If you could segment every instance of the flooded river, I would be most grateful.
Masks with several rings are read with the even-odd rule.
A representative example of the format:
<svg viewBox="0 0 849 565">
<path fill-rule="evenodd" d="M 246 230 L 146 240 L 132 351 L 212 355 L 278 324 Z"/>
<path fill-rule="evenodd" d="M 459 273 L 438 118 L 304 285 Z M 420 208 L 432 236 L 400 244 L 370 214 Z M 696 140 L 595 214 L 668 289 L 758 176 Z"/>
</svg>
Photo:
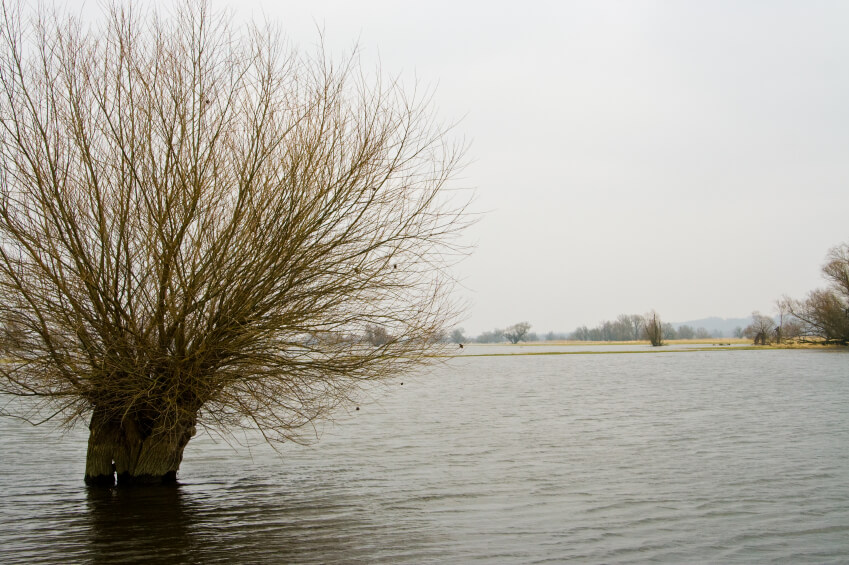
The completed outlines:
<svg viewBox="0 0 849 565">
<path fill-rule="evenodd" d="M 840 352 L 728 350 L 609 355 L 543 355 L 455 358 L 415 376 L 396 379 L 323 428 L 318 442 L 310 446 L 284 445 L 277 452 L 259 443 L 245 448 L 202 434 L 190 442 L 176 488 L 88 490 L 82 484 L 87 430 L 73 430 L 61 438 L 6 417 L 0 420 L 0 561 L 7 563 L 512 563 L 772 562 L 807 563 L 849 562 L 849 354 Z M 465 352 L 493 351 L 469 346 Z"/>
</svg>

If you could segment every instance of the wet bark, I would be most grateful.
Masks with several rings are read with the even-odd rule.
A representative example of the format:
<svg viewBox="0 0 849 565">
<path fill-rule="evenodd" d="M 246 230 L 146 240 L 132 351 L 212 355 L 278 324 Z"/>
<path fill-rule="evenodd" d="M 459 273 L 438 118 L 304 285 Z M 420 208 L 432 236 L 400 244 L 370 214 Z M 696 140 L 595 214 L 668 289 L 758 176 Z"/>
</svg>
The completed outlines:
<svg viewBox="0 0 849 565">
<path fill-rule="evenodd" d="M 195 432 L 195 418 L 189 418 L 173 426 L 165 433 L 154 433 L 146 431 L 154 427 L 148 423 L 140 422 L 131 418 L 109 418 L 96 409 L 91 419 L 85 478 L 86 484 L 94 486 L 120 486 L 142 484 L 163 484 L 175 482 L 185 447 Z"/>
</svg>

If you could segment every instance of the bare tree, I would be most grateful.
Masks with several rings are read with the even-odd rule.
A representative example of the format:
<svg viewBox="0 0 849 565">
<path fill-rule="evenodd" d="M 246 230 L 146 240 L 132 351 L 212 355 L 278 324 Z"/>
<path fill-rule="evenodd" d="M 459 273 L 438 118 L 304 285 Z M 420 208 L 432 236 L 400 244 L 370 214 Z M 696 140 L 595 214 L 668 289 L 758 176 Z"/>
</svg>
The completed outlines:
<svg viewBox="0 0 849 565">
<path fill-rule="evenodd" d="M 822 269 L 824 277 L 828 280 L 834 292 L 845 301 L 849 300 L 849 243 L 844 243 L 831 249 L 827 255 L 827 262 Z"/>
<path fill-rule="evenodd" d="M 822 267 L 823 275 L 830 285 L 825 289 L 811 291 L 805 300 L 782 299 L 780 303 L 800 323 L 800 335 L 815 336 L 829 342 L 849 343 L 849 244 L 845 243 L 833 248 L 828 252 L 826 264 Z"/>
<path fill-rule="evenodd" d="M 771 339 L 775 332 L 776 326 L 775 321 L 771 317 L 762 315 L 756 310 L 752 315 L 753 322 L 743 330 L 743 336 L 752 339 L 755 345 L 766 345 L 770 343 Z"/>
<path fill-rule="evenodd" d="M 464 328 L 456 328 L 451 331 L 449 337 L 450 343 L 462 344 L 468 340 L 464 333 Z"/>
<path fill-rule="evenodd" d="M 585 341 L 628 341 L 641 339 L 644 322 L 643 317 L 639 315 L 627 315 L 623 314 L 618 316 L 615 321 L 603 321 L 597 327 L 590 329 L 585 326 L 580 327 L 570 334 L 570 339 Z"/>
<path fill-rule="evenodd" d="M 367 343 L 374 346 L 383 346 L 390 342 L 392 338 L 385 327 L 378 325 L 366 325 L 364 338 Z"/>
<path fill-rule="evenodd" d="M 664 345 L 663 336 L 663 325 L 659 315 L 654 310 L 648 314 L 644 316 L 644 332 L 647 338 L 650 342 L 652 346 L 660 346 Z"/>
<path fill-rule="evenodd" d="M 632 331 L 631 335 L 631 339 L 635 341 L 639 340 L 641 338 L 642 330 L 644 323 L 644 319 L 642 315 L 633 314 L 629 316 Z"/>
<path fill-rule="evenodd" d="M 526 339 L 531 326 L 528 322 L 521 322 L 506 328 L 503 332 L 504 337 L 511 343 L 515 344 Z"/>
<path fill-rule="evenodd" d="M 579 341 L 591 341 L 591 330 L 585 325 L 577 328 L 569 335 L 568 339 Z"/>
<path fill-rule="evenodd" d="M 801 334 L 805 336 L 812 336 L 830 342 L 849 343 L 849 309 L 839 295 L 831 289 L 819 289 L 810 292 L 804 300 L 796 300 L 788 301 L 789 310 L 795 318 L 799 320 L 802 328 Z"/>
<path fill-rule="evenodd" d="M 427 361 L 428 349 L 454 317 L 447 266 L 461 253 L 456 237 L 467 220 L 462 194 L 446 189 L 463 151 L 447 140 L 447 128 L 434 121 L 427 97 L 379 77 L 369 80 L 353 58 L 334 63 L 321 52 L 311 56 L 288 51 L 274 31 L 256 27 L 237 33 L 224 14 L 210 14 L 207 4 L 193 3 L 167 15 L 111 8 L 99 24 L 87 27 L 70 17 L 21 14 L 23 8 L 3 5 L 0 48 L 0 250 L 1 391 L 26 400 L 9 409 L 22 417 L 90 421 L 86 482 L 95 483 L 174 481 L 186 445 L 199 426 L 259 428 L 268 441 L 306 440 L 313 425 L 355 394 L 363 382 L 393 375 Z M 372 326 L 386 329 L 386 340 L 373 348 L 358 339 Z"/>
<path fill-rule="evenodd" d="M 505 338 L 503 330 L 496 328 L 491 331 L 487 331 L 483 332 L 477 336 L 475 340 L 479 343 L 495 343 L 502 342 Z"/>
<path fill-rule="evenodd" d="M 711 338 L 711 334 L 710 333 L 707 329 L 703 327 L 700 327 L 695 330 L 694 337 L 697 339 L 707 339 Z"/>
<path fill-rule="evenodd" d="M 788 340 L 796 340 L 804 335 L 804 328 L 801 322 L 793 316 L 785 316 L 785 317 L 780 327 L 780 338 L 785 341 Z M 777 336 L 779 328 L 777 326 L 776 331 Z"/>
<path fill-rule="evenodd" d="M 694 329 L 688 325 L 682 325 L 677 328 L 676 333 L 677 339 L 681 339 L 686 340 L 695 338 L 696 334 Z"/>
<path fill-rule="evenodd" d="M 794 325 L 790 311 L 789 305 L 786 301 L 778 299 L 775 304 L 778 315 L 778 321 L 773 331 L 775 337 L 776 343 L 781 344 L 783 340 L 791 338 L 795 330 Z"/>
</svg>

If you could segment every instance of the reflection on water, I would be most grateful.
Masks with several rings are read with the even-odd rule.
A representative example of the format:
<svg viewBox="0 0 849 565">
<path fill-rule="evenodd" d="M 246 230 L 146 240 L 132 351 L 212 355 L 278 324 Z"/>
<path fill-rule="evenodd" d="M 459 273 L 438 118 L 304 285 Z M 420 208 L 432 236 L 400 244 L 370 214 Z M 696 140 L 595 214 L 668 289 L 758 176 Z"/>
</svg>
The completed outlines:
<svg viewBox="0 0 849 565">
<path fill-rule="evenodd" d="M 87 537 L 91 548 L 89 555 L 93 563 L 102 564 L 136 560 L 140 554 L 157 563 L 181 563 L 188 562 L 197 549 L 189 530 L 197 520 L 180 487 L 171 485 L 162 487 L 113 489 L 89 488 L 87 492 L 86 516 L 90 524 L 90 532 Z"/>
<path fill-rule="evenodd" d="M 234 449 L 203 435 L 190 442 L 176 487 L 86 490 L 82 482 L 86 430 L 60 438 L 12 420 L 0 419 L 0 563 L 259 563 L 594 562 L 849 562 L 849 354 L 796 351 L 720 351 L 695 353 L 461 358 L 398 383 L 326 429 L 320 442 L 310 447 L 286 445 L 280 455 L 264 446 Z"/>
<path fill-rule="evenodd" d="M 94 563 L 136 562 L 141 556 L 155 563 L 308 562 L 370 562 L 374 552 L 365 541 L 379 528 L 364 514 L 353 512 L 351 506 L 330 498 L 308 501 L 301 495 L 293 505 L 274 485 L 251 483 L 230 485 L 214 497 L 191 494 L 191 487 L 181 486 L 100 490 L 92 489 L 87 492 L 86 517 L 91 527 L 82 540 L 89 548 L 85 555 Z"/>
</svg>

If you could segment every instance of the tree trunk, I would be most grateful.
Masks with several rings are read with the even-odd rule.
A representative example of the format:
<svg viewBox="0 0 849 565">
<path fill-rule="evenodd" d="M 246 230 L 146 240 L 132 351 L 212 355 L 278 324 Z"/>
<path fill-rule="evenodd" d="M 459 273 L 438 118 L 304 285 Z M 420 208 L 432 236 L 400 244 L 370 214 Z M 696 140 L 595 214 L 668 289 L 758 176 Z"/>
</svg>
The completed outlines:
<svg viewBox="0 0 849 565">
<path fill-rule="evenodd" d="M 86 465 L 85 483 L 94 486 L 114 486 L 116 482 L 120 486 L 135 484 L 162 484 L 175 482 L 177 471 L 182 460 L 184 448 L 195 433 L 195 417 L 180 422 L 165 433 L 144 433 L 152 426 L 144 426 L 129 417 L 123 419 L 109 418 L 97 408 L 92 416 Z"/>
</svg>

